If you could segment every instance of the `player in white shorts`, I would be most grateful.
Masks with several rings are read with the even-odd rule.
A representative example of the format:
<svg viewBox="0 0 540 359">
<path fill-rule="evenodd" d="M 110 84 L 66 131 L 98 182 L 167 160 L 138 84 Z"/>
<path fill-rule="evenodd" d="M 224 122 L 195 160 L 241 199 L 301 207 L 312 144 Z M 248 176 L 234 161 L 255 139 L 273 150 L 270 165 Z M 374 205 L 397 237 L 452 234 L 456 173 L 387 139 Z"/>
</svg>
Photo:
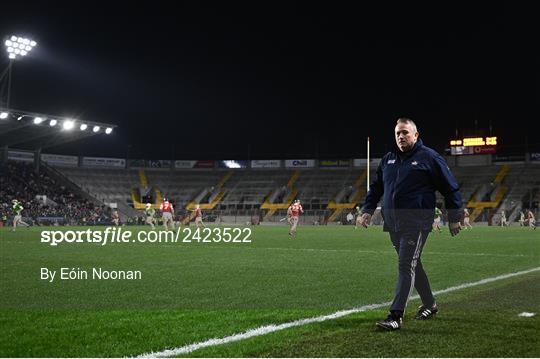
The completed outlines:
<svg viewBox="0 0 540 359">
<path fill-rule="evenodd" d="M 151 203 L 147 203 L 146 206 L 145 212 L 146 216 L 146 220 L 145 223 L 150 225 L 153 228 L 151 229 L 155 229 L 155 208 L 154 210 L 151 206 Z"/>
<path fill-rule="evenodd" d="M 293 204 L 288 207 L 287 213 L 288 221 L 291 227 L 290 228 L 289 235 L 295 237 L 297 232 L 297 227 L 299 219 L 299 215 L 304 212 L 300 203 L 300 200 L 295 200 Z"/>
<path fill-rule="evenodd" d="M 473 228 L 471 224 L 470 223 L 470 214 L 467 208 L 465 208 L 464 211 L 464 229 L 471 228 L 471 229 Z"/>
<path fill-rule="evenodd" d="M 170 229 L 174 231 L 174 223 L 173 219 L 174 209 L 172 204 L 165 198 L 164 197 L 164 201 L 160 206 L 160 210 L 162 213 L 163 224 L 166 230 Z"/>
<path fill-rule="evenodd" d="M 197 227 L 205 227 L 205 226 L 202 220 L 202 212 L 199 204 L 197 204 L 195 210 L 191 210 L 195 212 L 195 223 Z"/>
</svg>

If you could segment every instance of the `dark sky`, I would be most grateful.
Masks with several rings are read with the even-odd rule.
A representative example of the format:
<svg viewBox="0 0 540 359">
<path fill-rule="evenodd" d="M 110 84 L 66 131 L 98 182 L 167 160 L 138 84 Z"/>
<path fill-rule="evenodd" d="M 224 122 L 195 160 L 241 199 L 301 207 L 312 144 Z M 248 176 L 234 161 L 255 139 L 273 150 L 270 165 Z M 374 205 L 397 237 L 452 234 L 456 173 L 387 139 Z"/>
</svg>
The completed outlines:
<svg viewBox="0 0 540 359">
<path fill-rule="evenodd" d="M 374 154 L 381 153 L 393 147 L 393 127 L 398 116 L 407 116 L 416 121 L 425 143 L 441 152 L 458 130 L 460 136 L 476 134 L 498 136 L 503 149 L 517 149 L 525 143 L 538 143 L 538 105 L 539 41 L 534 31 L 534 22 L 521 21 L 520 14 L 528 11 L 493 7 L 479 11 L 455 8 L 400 8 L 345 6 L 329 2 L 325 5 L 267 2 L 236 3 L 180 2 L 174 6 L 152 2 L 139 6 L 89 2 L 66 7 L 47 3 L 4 9 L 0 17 L 1 36 L 18 34 L 34 38 L 39 44 L 31 55 L 13 67 L 12 108 L 112 123 L 119 125 L 113 136 L 104 136 L 47 151 L 56 153 L 125 156 L 129 146 L 130 157 L 195 159 L 222 158 L 358 157 L 365 154 L 365 138 L 371 135 Z M 8 64 L 3 56 L 2 69 Z"/>
</svg>

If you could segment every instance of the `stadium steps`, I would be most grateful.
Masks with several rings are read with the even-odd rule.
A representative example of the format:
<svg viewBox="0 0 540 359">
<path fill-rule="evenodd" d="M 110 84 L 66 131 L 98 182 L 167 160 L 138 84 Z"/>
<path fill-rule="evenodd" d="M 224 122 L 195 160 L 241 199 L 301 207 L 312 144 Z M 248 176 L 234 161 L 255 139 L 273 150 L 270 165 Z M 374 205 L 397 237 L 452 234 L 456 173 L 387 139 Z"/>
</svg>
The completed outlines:
<svg viewBox="0 0 540 359">
<path fill-rule="evenodd" d="M 269 210 L 266 214 L 264 218 L 267 219 L 275 214 L 276 211 L 280 209 L 288 209 L 288 208 L 292 203 L 296 196 L 298 192 L 298 190 L 294 189 L 289 194 L 283 203 L 272 203 L 274 204 L 269 203 L 261 205 L 261 209 L 267 209 Z"/>
<path fill-rule="evenodd" d="M 146 188 L 148 187 L 148 180 L 144 169 L 139 169 L 138 173 L 139 177 L 139 179 L 141 187 Z"/>
<path fill-rule="evenodd" d="M 224 197 L 227 191 L 223 186 L 227 183 L 233 174 L 233 171 L 230 171 L 224 175 L 215 187 L 216 187 L 217 194 L 213 197 L 213 199 L 211 195 L 211 201 L 208 203 L 196 203 L 195 201 L 191 201 L 187 204 L 185 208 L 190 211 L 195 209 L 196 205 L 199 204 L 201 210 L 210 210 L 215 208 L 220 202 Z M 182 223 L 186 224 L 194 218 L 196 212 L 192 212 L 183 219 Z"/>
<path fill-rule="evenodd" d="M 493 182 L 493 183 L 498 185 L 497 194 L 496 192 L 494 200 L 490 201 L 475 201 L 474 195 L 470 200 L 467 205 L 468 208 L 473 208 L 470 218 L 471 222 L 475 221 L 485 209 L 498 208 L 508 190 L 508 186 L 502 185 L 502 183 L 509 171 L 510 167 L 507 165 L 503 165 L 497 174 Z"/>
<path fill-rule="evenodd" d="M 297 171 L 294 171 L 292 176 L 291 177 L 288 182 L 287 187 L 292 188 L 293 188 L 294 185 L 296 181 L 297 181 L 301 174 L 299 170 L 295 170 Z"/>
<path fill-rule="evenodd" d="M 353 197 L 350 202 L 346 203 L 337 203 L 334 201 L 330 201 L 327 206 L 327 209 L 334 209 L 333 213 L 329 216 L 328 221 L 333 222 L 340 216 L 344 209 L 352 209 L 356 207 L 360 200 L 364 196 L 365 191 L 362 185 L 366 179 L 367 175 L 367 170 L 364 170 L 357 179 L 354 184 L 354 187 L 356 187 L 356 191 Z"/>
<path fill-rule="evenodd" d="M 133 203 L 133 207 L 136 209 L 145 209 L 145 205 L 141 202 L 140 193 L 138 189 L 137 188 L 133 188 L 131 191 L 131 198 Z"/>
<path fill-rule="evenodd" d="M 78 184 L 71 179 L 65 174 L 53 167 L 48 164 L 44 161 L 42 161 L 41 164 L 42 169 L 46 172 L 48 176 L 54 179 L 59 183 L 63 184 L 67 188 L 96 205 L 100 206 L 104 205 L 104 202 L 99 200 L 96 196 L 92 195 L 90 192 L 86 191 Z M 125 215 L 130 215 L 132 214 L 125 211 L 120 212 Z"/>
<path fill-rule="evenodd" d="M 214 209 L 225 195 L 228 191 L 225 189 L 221 189 L 217 196 L 214 198 L 212 202 L 199 204 L 201 210 L 209 210 Z M 182 220 L 182 223 L 185 224 L 189 223 L 195 216 L 195 212 L 192 212 Z M 186 205 L 186 209 L 192 211 L 196 208 L 197 203 L 193 201 Z"/>
<path fill-rule="evenodd" d="M 219 183 L 218 183 L 216 187 L 219 188 L 223 187 L 228 180 L 230 179 L 233 174 L 233 171 L 229 171 L 225 176 L 223 176 Z"/>
<path fill-rule="evenodd" d="M 140 192 L 138 188 L 134 188 L 131 192 L 131 196 L 133 203 L 133 207 L 136 209 L 146 209 L 146 204 L 141 202 Z M 153 187 L 151 191 L 154 193 L 154 198 L 155 198 L 154 202 L 150 207 L 154 209 L 159 209 L 160 205 L 163 201 L 163 197 L 161 191 L 158 187 Z M 138 174 L 140 186 L 145 189 L 149 187 L 149 183 L 148 178 L 144 169 L 139 169 Z"/>
<path fill-rule="evenodd" d="M 159 204 L 163 202 L 163 197 L 160 189 L 158 188 L 153 189 L 155 190 L 156 197 L 156 201 L 155 205 L 158 206 L 159 206 Z"/>
<path fill-rule="evenodd" d="M 287 209 L 296 197 L 298 190 L 294 189 L 294 185 L 297 181 L 301 174 L 300 170 L 295 170 L 289 179 L 287 185 L 287 187 L 290 191 L 289 195 L 288 195 L 283 203 L 270 203 L 268 198 L 261 206 L 261 209 L 267 209 L 268 211 L 264 218 L 267 219 L 274 215 L 277 210 L 282 209 Z"/>
</svg>

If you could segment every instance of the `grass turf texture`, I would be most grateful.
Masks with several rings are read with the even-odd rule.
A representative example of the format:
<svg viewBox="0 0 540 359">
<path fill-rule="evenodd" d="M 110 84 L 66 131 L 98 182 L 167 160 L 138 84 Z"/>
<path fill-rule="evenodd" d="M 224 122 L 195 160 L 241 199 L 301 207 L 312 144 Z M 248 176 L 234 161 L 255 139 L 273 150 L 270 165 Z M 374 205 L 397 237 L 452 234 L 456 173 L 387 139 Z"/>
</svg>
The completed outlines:
<svg viewBox="0 0 540 359">
<path fill-rule="evenodd" d="M 39 243 L 40 232 L 49 228 L 22 228 L 14 232 L 0 228 L 1 287 L 0 310 L 0 356 L 128 356 L 166 349 L 240 332 L 266 324 L 276 324 L 367 304 L 391 301 L 397 273 L 396 257 L 387 235 L 378 227 L 355 231 L 352 227 L 301 226 L 297 239 L 287 236 L 287 227 L 253 227 L 251 244 L 178 243 L 174 244 L 64 244 L 54 247 Z M 384 310 L 361 313 L 323 323 L 308 325 L 240 342 L 192 352 L 190 356 L 504 356 L 540 356 L 538 316 L 531 318 L 516 317 L 523 311 L 539 313 L 539 273 L 534 273 L 442 295 L 438 299 L 442 313 L 431 322 L 414 322 L 409 319 L 419 302 L 411 302 L 403 330 L 395 333 L 381 333 L 374 330 L 374 321 L 386 315 Z M 524 228 L 477 227 L 452 238 L 447 232 L 430 234 L 422 259 L 435 290 L 499 275 L 537 267 L 540 259 L 540 233 Z M 106 269 L 142 270 L 144 279 L 137 281 L 58 281 L 47 283 L 39 279 L 40 268 L 78 267 L 88 269 L 94 266 Z M 132 227 L 133 231 L 149 229 Z"/>
</svg>

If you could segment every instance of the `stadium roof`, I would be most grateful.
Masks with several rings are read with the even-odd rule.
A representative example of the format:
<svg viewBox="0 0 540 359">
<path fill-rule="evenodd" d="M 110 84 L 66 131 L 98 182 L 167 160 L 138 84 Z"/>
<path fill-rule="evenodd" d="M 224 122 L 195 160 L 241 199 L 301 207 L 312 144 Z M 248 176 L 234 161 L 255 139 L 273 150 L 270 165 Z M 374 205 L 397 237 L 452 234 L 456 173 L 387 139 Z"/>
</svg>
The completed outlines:
<svg viewBox="0 0 540 359">
<path fill-rule="evenodd" d="M 0 145 L 22 149 L 31 150 L 44 149 L 93 136 L 110 134 L 117 125 L 93 121 L 82 120 L 40 113 L 11 109 L 0 108 Z"/>
</svg>

